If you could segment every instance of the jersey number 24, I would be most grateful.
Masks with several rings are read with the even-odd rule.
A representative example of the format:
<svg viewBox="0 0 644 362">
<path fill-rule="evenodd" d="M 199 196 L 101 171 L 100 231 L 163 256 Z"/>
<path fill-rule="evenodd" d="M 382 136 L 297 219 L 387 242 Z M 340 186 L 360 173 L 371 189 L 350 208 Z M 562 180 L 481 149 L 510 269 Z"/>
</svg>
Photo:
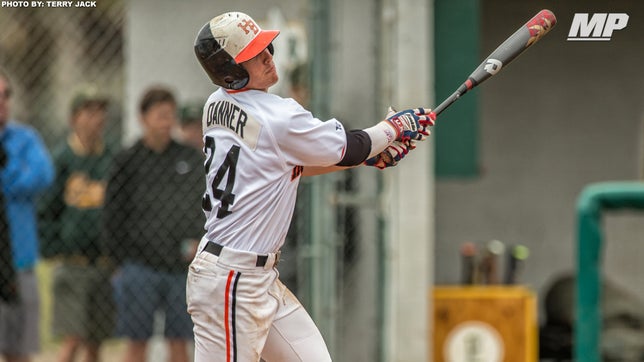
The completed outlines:
<svg viewBox="0 0 644 362">
<path fill-rule="evenodd" d="M 216 171 L 215 175 L 210 186 L 212 192 L 212 196 L 220 202 L 220 206 L 217 212 L 217 218 L 222 218 L 230 214 L 229 208 L 234 202 L 236 196 L 232 193 L 235 180 L 237 162 L 239 155 L 240 147 L 234 144 L 228 151 L 223 162 L 219 166 Z M 205 170 L 207 176 L 210 171 L 215 152 L 215 142 L 214 137 L 206 136 L 204 146 L 204 150 L 207 155 L 207 159 L 205 163 Z M 213 203 L 207 192 L 203 195 L 202 205 L 203 209 L 208 212 L 212 211 L 213 207 Z M 223 190 L 220 187 L 225 176 L 226 180 Z"/>
</svg>

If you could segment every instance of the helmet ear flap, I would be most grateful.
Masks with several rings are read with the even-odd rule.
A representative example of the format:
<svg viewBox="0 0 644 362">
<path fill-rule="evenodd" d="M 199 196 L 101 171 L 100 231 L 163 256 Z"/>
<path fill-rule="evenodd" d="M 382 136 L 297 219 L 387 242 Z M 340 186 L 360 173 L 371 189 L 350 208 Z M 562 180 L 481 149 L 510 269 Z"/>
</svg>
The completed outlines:
<svg viewBox="0 0 644 362">
<path fill-rule="evenodd" d="M 207 22 L 199 32 L 195 41 L 194 50 L 197 58 L 203 68 L 213 83 L 219 86 L 230 89 L 240 89 L 246 86 L 249 80 L 249 74 L 241 65 L 237 64 L 234 60 L 220 45 L 214 38 L 210 30 L 210 26 Z"/>
</svg>

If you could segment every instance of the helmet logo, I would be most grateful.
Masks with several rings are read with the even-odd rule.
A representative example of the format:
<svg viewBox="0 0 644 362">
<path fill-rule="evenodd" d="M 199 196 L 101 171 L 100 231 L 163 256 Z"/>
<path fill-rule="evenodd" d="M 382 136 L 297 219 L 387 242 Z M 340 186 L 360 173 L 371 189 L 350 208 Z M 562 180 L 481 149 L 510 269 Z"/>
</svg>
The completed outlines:
<svg viewBox="0 0 644 362">
<path fill-rule="evenodd" d="M 219 45 L 221 48 L 225 48 L 226 47 L 227 37 L 219 37 L 215 38 L 215 40 Z"/>
<path fill-rule="evenodd" d="M 236 25 L 240 28 L 247 34 L 251 31 L 255 34 L 256 34 L 260 31 L 259 30 L 258 26 L 251 20 L 245 19 Z"/>
</svg>

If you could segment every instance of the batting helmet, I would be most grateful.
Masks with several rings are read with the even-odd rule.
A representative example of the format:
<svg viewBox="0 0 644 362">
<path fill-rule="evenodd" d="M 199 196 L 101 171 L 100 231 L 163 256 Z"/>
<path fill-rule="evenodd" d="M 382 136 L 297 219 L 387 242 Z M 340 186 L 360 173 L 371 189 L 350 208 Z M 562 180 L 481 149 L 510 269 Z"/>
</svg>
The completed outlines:
<svg viewBox="0 0 644 362">
<path fill-rule="evenodd" d="M 272 41 L 279 35 L 279 30 L 262 30 L 250 16 L 240 12 L 230 12 L 217 16 L 203 26 L 197 35 L 194 46 L 196 55 L 200 63 L 214 84 L 230 89 L 240 89 L 247 85 L 249 78 L 249 73 L 239 64 L 251 59 L 267 48 L 273 53 Z"/>
</svg>

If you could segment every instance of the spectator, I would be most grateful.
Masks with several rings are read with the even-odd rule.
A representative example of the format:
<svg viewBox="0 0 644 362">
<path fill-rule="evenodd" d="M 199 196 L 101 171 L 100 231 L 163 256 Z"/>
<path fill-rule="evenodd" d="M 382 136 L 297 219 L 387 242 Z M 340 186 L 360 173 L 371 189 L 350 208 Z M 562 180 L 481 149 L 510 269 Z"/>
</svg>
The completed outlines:
<svg viewBox="0 0 644 362">
<path fill-rule="evenodd" d="M 7 362 L 26 362 L 31 360 L 31 355 L 38 352 L 40 347 L 39 330 L 39 292 L 37 286 L 37 277 L 34 271 L 38 258 L 38 234 L 36 216 L 36 206 L 38 195 L 49 187 L 53 181 L 54 171 L 50 156 L 39 134 L 30 127 L 9 119 L 11 88 L 10 81 L 6 73 L 0 70 L 0 226 L 0 291 L 0 353 Z"/>
<path fill-rule="evenodd" d="M 125 355 L 128 362 L 142 362 L 146 360 L 147 341 L 153 336 L 155 314 L 158 310 L 165 313 L 165 335 L 169 348 L 169 361 L 184 362 L 188 360 L 187 344 L 192 338 L 192 322 L 186 311 L 186 288 L 187 266 L 194 255 L 182 240 L 199 239 L 203 231 L 204 216 L 200 206 L 203 192 L 203 156 L 193 148 L 174 142 L 171 136 L 176 122 L 176 103 L 174 95 L 167 89 L 155 87 L 146 91 L 141 100 L 139 108 L 143 135 L 132 147 L 121 152 L 116 156 L 108 181 L 105 210 L 106 250 L 119 266 L 113 280 L 116 294 L 117 314 L 117 334 L 128 339 Z"/>
<path fill-rule="evenodd" d="M 53 281 L 53 333 L 63 338 L 58 357 L 59 362 L 72 362 L 81 347 L 85 351 L 87 362 L 98 362 L 101 342 L 111 336 L 113 329 L 114 309 L 107 265 L 100 257 L 100 219 L 104 204 L 107 173 L 115 151 L 104 140 L 104 131 L 107 120 L 108 99 L 100 95 L 95 88 L 86 88 L 76 95 L 71 104 L 70 125 L 71 132 L 67 139 L 56 147 L 53 153 L 56 175 L 54 186 L 40 204 L 42 246 L 41 251 L 44 257 L 56 257 L 61 261 L 54 270 Z"/>
<path fill-rule="evenodd" d="M 184 144 L 191 146 L 202 152 L 204 145 L 202 129 L 202 118 L 204 101 L 199 102 L 189 102 L 182 106 L 180 112 L 180 123 L 181 139 Z"/>
</svg>

